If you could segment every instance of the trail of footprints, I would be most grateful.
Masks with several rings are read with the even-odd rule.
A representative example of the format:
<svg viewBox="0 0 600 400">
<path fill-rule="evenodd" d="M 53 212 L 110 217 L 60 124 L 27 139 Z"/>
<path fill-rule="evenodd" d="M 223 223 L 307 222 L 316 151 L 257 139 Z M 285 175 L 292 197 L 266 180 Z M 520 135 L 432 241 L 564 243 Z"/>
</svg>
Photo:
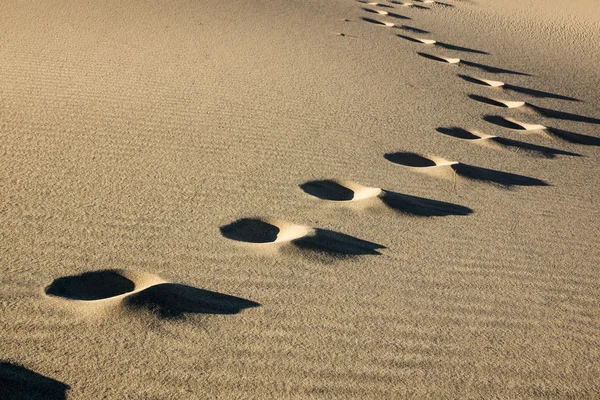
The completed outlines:
<svg viewBox="0 0 600 400">
<path fill-rule="evenodd" d="M 236 314 L 244 309 L 260 306 L 253 301 L 180 284 L 167 282 L 154 275 L 124 270 L 103 270 L 59 278 L 46 287 L 45 294 L 82 306 L 87 312 L 113 308 L 130 311 L 144 309 L 165 318 L 179 317 L 189 313 L 220 314 Z M 329 255 L 343 257 L 378 255 L 385 246 L 328 229 L 297 224 L 283 220 L 257 217 L 239 219 L 220 227 L 221 236 L 249 246 L 293 247 L 301 251 L 325 253 Z M 307 181 L 299 186 L 305 194 L 324 201 L 385 209 L 395 213 L 419 217 L 468 216 L 474 211 L 461 205 L 400 193 L 377 187 L 364 186 L 359 183 L 333 179 Z M 455 182 L 462 178 L 506 188 L 518 186 L 548 186 L 547 182 L 532 177 L 484 168 L 459 161 L 453 161 L 432 155 L 424 155 L 406 151 L 385 153 L 384 158 L 390 162 L 415 171 Z M 437 132 L 452 138 L 496 149 L 523 150 L 523 154 L 536 157 L 554 158 L 560 155 L 578 157 L 577 153 L 487 134 L 474 130 L 453 126 L 437 128 Z M 484 115 L 484 121 L 518 132 L 541 134 L 569 142 L 583 145 L 600 146 L 600 139 L 539 124 L 535 124 L 497 115 Z M 495 94 L 489 97 L 472 94 L 469 99 L 494 107 L 536 114 L 549 119 L 573 121 L 600 125 L 600 119 L 544 108 L 528 102 L 500 97 Z M 398 7 L 429 11 L 437 6 L 455 7 L 451 4 L 432 0 L 409 2 L 392 0 L 387 3 L 359 1 L 364 12 L 375 17 L 405 21 L 413 18 L 390 11 Z M 502 93 L 516 93 L 538 98 L 547 98 L 575 102 L 581 101 L 574 98 L 465 74 L 456 74 L 462 80 Z M 529 74 L 465 60 L 422 52 L 417 53 L 424 58 L 486 72 L 530 76 Z M 485 51 L 451 44 L 429 38 L 397 34 L 399 38 L 412 42 L 419 46 L 484 55 L 489 54 Z M 364 16 L 362 21 L 382 26 L 409 31 L 413 34 L 428 34 L 428 30 Z"/>
<path fill-rule="evenodd" d="M 114 311 L 133 312 L 150 312 L 161 318 L 177 318 L 189 314 L 233 314 L 261 305 L 253 301 L 182 284 L 168 282 L 155 275 L 127 270 L 102 270 L 57 278 L 44 290 L 47 296 L 58 299 L 88 314 L 105 314 L 114 315 Z M 300 251 L 317 252 L 343 257 L 378 255 L 385 246 L 331 230 L 300 225 L 283 220 L 256 217 L 239 219 L 219 228 L 223 237 L 252 246 L 292 246 Z M 468 216 L 474 211 L 461 205 L 400 193 L 377 187 L 364 186 L 358 183 L 333 179 L 307 181 L 299 186 L 308 195 L 324 201 L 384 208 L 399 214 L 421 217 Z M 467 179 L 508 188 L 516 186 L 548 186 L 547 182 L 532 177 L 484 168 L 431 155 L 424 155 L 406 151 L 385 153 L 384 158 L 393 163 L 415 171 L 448 180 Z M 462 80 L 497 91 L 491 96 L 469 95 L 470 99 L 490 106 L 532 113 L 551 119 L 600 124 L 600 119 L 540 107 L 528 102 L 498 97 L 498 93 L 516 93 L 542 99 L 547 98 L 575 102 L 579 99 L 465 74 L 456 74 Z M 523 154 L 536 157 L 554 158 L 560 155 L 578 157 L 576 153 L 497 136 L 488 135 L 475 130 L 449 126 L 436 129 L 439 134 L 496 149 L 523 150 Z M 600 146 L 600 139 L 547 126 L 496 115 L 484 115 L 484 121 L 518 132 L 541 134 L 580 145 Z M 362 10 L 370 15 L 404 21 L 412 18 L 390 11 L 396 7 L 430 10 L 436 6 L 455 7 L 451 4 L 430 0 L 417 0 L 410 2 L 392 0 L 387 3 L 359 1 L 363 6 Z M 531 76 L 527 74 L 456 58 L 418 52 L 419 55 L 427 59 L 495 74 L 499 73 Z M 400 38 L 427 47 L 485 55 L 485 51 L 454 45 L 428 38 L 396 34 Z M 428 30 L 363 16 L 363 21 L 382 26 L 409 31 L 414 34 L 428 34 Z M 59 391 L 66 389 L 60 385 Z"/>
</svg>

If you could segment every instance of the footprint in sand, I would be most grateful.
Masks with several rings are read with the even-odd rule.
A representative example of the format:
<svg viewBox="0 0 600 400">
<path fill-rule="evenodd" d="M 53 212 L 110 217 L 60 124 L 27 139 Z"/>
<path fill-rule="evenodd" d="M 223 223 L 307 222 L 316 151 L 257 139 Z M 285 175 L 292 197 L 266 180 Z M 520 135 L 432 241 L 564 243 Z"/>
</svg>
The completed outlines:
<svg viewBox="0 0 600 400">
<path fill-rule="evenodd" d="M 300 185 L 301 189 L 308 194 L 323 200 L 339 202 L 352 202 L 365 203 L 370 199 L 376 199 L 377 203 L 388 207 L 400 213 L 418 216 L 429 217 L 436 216 L 465 215 L 471 214 L 472 210 L 466 207 L 455 204 L 419 197 L 394 192 L 375 187 L 364 186 L 357 183 L 337 180 L 316 180 L 304 183 Z"/>
<path fill-rule="evenodd" d="M 364 11 L 375 14 L 386 16 L 393 18 L 400 19 L 405 19 L 410 20 L 411 18 L 398 14 L 382 10 L 376 10 L 368 8 L 363 8 Z"/>
<path fill-rule="evenodd" d="M 483 119 L 488 122 L 499 126 L 518 131 L 524 131 L 545 134 L 571 143 L 592 146 L 600 146 L 600 138 L 585 135 L 539 124 L 533 124 L 520 121 L 512 118 L 495 115 L 486 115 Z"/>
<path fill-rule="evenodd" d="M 389 8 L 393 8 L 395 7 L 389 4 L 375 2 L 371 2 L 360 0 L 359 0 L 359 4 L 360 3 L 376 7 Z"/>
<path fill-rule="evenodd" d="M 460 74 L 456 75 L 466 81 L 471 83 L 494 88 L 500 88 L 507 91 L 511 91 L 531 96 L 537 98 L 549 98 L 569 101 L 580 102 L 581 100 L 575 98 L 552 93 L 514 85 L 508 84 L 504 82 L 486 79 Z"/>
<path fill-rule="evenodd" d="M 514 101 L 502 99 L 486 97 L 472 94 L 468 98 L 490 105 L 503 108 L 520 108 L 532 111 L 537 114 L 547 118 L 569 121 L 582 122 L 592 124 L 600 124 L 600 119 L 564 112 L 557 110 L 540 107 L 523 101 Z"/>
<path fill-rule="evenodd" d="M 456 138 L 466 140 L 489 147 L 501 149 L 515 149 L 518 151 L 522 151 L 527 155 L 549 158 L 554 158 L 558 155 L 574 156 L 578 157 L 582 155 L 562 150 L 533 144 L 501 137 L 484 134 L 474 130 L 469 130 L 457 127 L 444 128 L 442 127 L 437 129 L 439 133 Z"/>
<path fill-rule="evenodd" d="M 433 39 L 416 37 L 407 36 L 407 35 L 398 34 L 397 36 L 406 40 L 422 44 L 428 46 L 435 46 L 451 50 L 466 52 L 488 55 L 489 53 L 479 50 L 469 48 L 450 44 L 442 42 L 437 41 Z"/>
<path fill-rule="evenodd" d="M 111 314 L 119 310 L 131 312 L 142 309 L 150 311 L 162 318 L 177 318 L 188 314 L 235 314 L 247 308 L 260 306 L 259 304 L 248 300 L 181 284 L 169 283 L 154 275 L 145 273 L 123 270 L 101 270 L 55 279 L 45 290 L 46 295 L 67 301 L 69 305 L 79 308 L 87 314 Z"/>
<path fill-rule="evenodd" d="M 243 218 L 221 227 L 221 234 L 229 239 L 254 245 L 254 246 L 291 245 L 303 250 L 314 251 L 336 256 L 379 255 L 378 249 L 383 249 L 385 246 L 359 239 L 352 236 L 324 229 L 312 228 L 275 219 Z"/>
<path fill-rule="evenodd" d="M 451 58 L 433 55 L 428 53 L 418 52 L 419 55 L 425 58 L 440 62 L 452 64 L 458 64 L 467 66 L 472 68 L 476 68 L 490 73 L 499 73 L 510 74 L 526 76 L 532 76 L 529 74 L 515 71 L 496 67 L 491 66 L 479 63 L 469 61 L 458 58 Z"/>
<path fill-rule="evenodd" d="M 56 380 L 35 372 L 17 364 L 2 361 L 0 364 L 0 399 L 11 400 L 65 400 L 70 386 Z"/>
<path fill-rule="evenodd" d="M 413 0 L 415 1 L 423 4 L 427 4 L 433 6 L 452 7 L 454 7 L 454 5 L 452 4 L 442 2 L 434 0 Z"/>
<path fill-rule="evenodd" d="M 455 179 L 456 175 L 472 180 L 499 185 L 503 187 L 508 188 L 515 186 L 550 186 L 546 182 L 538 179 L 516 174 L 499 171 L 470 165 L 455 161 L 451 161 L 433 156 L 426 157 L 415 153 L 407 152 L 396 152 L 394 153 L 389 153 L 384 156 L 388 161 L 434 176 L 447 179 Z"/>
<path fill-rule="evenodd" d="M 424 6 L 409 2 L 405 2 L 396 0 L 391 0 L 390 2 L 396 5 L 403 7 L 411 7 L 419 9 L 429 10 L 429 8 Z"/>
<path fill-rule="evenodd" d="M 425 34 L 430 33 L 429 31 L 414 27 L 405 25 L 397 25 L 391 22 L 385 22 L 373 19 L 372 18 L 362 17 L 361 19 L 366 22 L 368 22 L 376 25 L 409 31 L 417 33 Z"/>
</svg>

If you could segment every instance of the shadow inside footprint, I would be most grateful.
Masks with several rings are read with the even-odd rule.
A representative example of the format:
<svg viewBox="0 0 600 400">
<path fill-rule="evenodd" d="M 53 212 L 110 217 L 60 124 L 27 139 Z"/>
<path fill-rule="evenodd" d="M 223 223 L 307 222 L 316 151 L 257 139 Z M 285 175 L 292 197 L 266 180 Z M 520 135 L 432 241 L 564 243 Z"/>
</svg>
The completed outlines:
<svg viewBox="0 0 600 400">
<path fill-rule="evenodd" d="M 11 400 L 24 399 L 33 400 L 64 400 L 70 387 L 63 383 L 32 371 L 22 366 L 4 361 L 0 363 L 0 399 Z"/>
<path fill-rule="evenodd" d="M 75 300 L 97 300 L 104 299 L 124 294 L 135 290 L 135 283 L 121 275 L 117 271 L 109 270 L 99 271 L 87 272 L 79 275 L 63 277 L 55 280 L 45 289 L 46 294 Z"/>
<path fill-rule="evenodd" d="M 261 304 L 246 299 L 197 288 L 188 285 L 169 283 L 161 283 L 149 287 L 126 298 L 125 302 L 128 306 L 145 308 L 155 313 L 162 318 L 178 318 L 187 313 L 194 314 L 236 314 L 247 308 L 257 307 Z"/>
<path fill-rule="evenodd" d="M 385 23 L 371 18 L 362 17 L 361 19 L 366 22 L 368 22 L 374 24 L 384 26 L 388 26 Z"/>
<path fill-rule="evenodd" d="M 354 199 L 354 191 L 331 180 L 318 180 L 306 182 L 300 185 L 301 189 L 308 194 L 324 200 L 339 201 L 348 201 Z"/>
<path fill-rule="evenodd" d="M 457 174 L 468 179 L 497 184 L 507 188 L 514 186 L 549 186 L 549 184 L 542 180 L 526 176 L 489 169 L 484 168 L 461 163 L 449 165 Z"/>
<path fill-rule="evenodd" d="M 229 239 L 239 241 L 253 243 L 269 243 L 275 241 L 280 231 L 280 228 L 259 219 L 247 218 L 242 218 L 228 225 L 222 226 L 220 230 L 223 236 Z"/>
<path fill-rule="evenodd" d="M 469 94 L 468 97 L 474 100 L 479 102 L 497 107 L 505 108 L 509 107 L 505 104 L 499 101 L 489 98 L 486 97 L 473 94 Z"/>
<path fill-rule="evenodd" d="M 456 127 L 447 128 L 441 127 L 436 129 L 438 132 L 448 136 L 466 140 L 474 140 L 481 139 L 481 137 L 474 134 L 465 129 Z"/>
<path fill-rule="evenodd" d="M 389 161 L 398 164 L 411 167 L 420 167 L 418 168 L 436 166 L 435 161 L 424 157 L 418 154 L 409 152 L 397 152 L 393 153 L 388 153 L 383 156 Z"/>
<path fill-rule="evenodd" d="M 389 207 L 399 212 L 419 216 L 429 217 L 438 216 L 445 216 L 456 215 L 465 216 L 470 214 L 474 211 L 467 207 L 451 203 L 430 199 L 419 197 L 388 191 L 384 191 L 380 199 Z"/>
<path fill-rule="evenodd" d="M 363 240 L 352 236 L 329 230 L 323 229 L 315 229 L 314 233 L 292 241 L 295 246 L 302 249 L 326 253 L 333 256 L 343 256 L 374 255 L 382 254 L 376 250 L 383 249 L 386 247 L 375 243 Z"/>
</svg>

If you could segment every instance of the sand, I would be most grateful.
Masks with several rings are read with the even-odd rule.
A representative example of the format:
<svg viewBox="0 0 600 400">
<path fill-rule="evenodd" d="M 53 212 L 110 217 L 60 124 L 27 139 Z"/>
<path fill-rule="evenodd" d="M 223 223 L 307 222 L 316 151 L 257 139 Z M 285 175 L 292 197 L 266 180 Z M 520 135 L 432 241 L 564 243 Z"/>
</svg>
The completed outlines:
<svg viewBox="0 0 600 400">
<path fill-rule="evenodd" d="M 600 6 L 596 0 L 569 2 L 554 0 L 459 0 L 365 3 L 352 0 L 308 1 L 161 1 L 5 0 L 0 3 L 0 278 L 0 398 L 107 399 L 506 398 L 600 398 L 600 108 L 598 44 L 600 40 Z"/>
</svg>

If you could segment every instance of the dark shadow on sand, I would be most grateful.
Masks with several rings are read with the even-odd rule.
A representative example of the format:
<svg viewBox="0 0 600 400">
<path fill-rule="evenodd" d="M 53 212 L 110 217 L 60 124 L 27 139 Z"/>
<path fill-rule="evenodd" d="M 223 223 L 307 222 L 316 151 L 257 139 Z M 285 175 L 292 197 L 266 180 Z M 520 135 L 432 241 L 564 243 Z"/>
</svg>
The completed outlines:
<svg viewBox="0 0 600 400">
<path fill-rule="evenodd" d="M 247 308 L 257 307 L 261 304 L 249 300 L 229 295 L 193 287 L 188 285 L 169 283 L 161 283 L 149 287 L 139 292 L 133 294 L 125 298 L 125 303 L 129 306 L 147 309 L 155 313 L 162 318 L 179 318 L 187 314 L 236 314 Z"/>
<path fill-rule="evenodd" d="M 425 34 L 430 33 L 429 31 L 418 28 L 405 25 L 401 25 L 399 26 L 395 26 L 395 28 L 403 30 L 412 32 Z"/>
<path fill-rule="evenodd" d="M 500 102 L 490 98 L 473 94 L 469 94 L 468 97 L 476 101 L 486 104 L 502 108 L 508 108 L 506 105 Z"/>
<path fill-rule="evenodd" d="M 525 130 L 523 127 L 504 118 L 504 117 L 497 115 L 485 115 L 483 118 L 485 121 L 502 127 L 514 130 L 521 130 L 521 131 Z"/>
<path fill-rule="evenodd" d="M 500 74 L 509 74 L 525 76 L 532 76 L 531 74 L 519 72 L 511 70 L 500 68 L 479 63 L 469 61 L 465 60 L 461 60 L 461 64 L 474 68 L 476 68 L 489 73 Z"/>
<path fill-rule="evenodd" d="M 572 121 L 593 124 L 600 124 L 600 119 L 580 115 L 571 113 L 564 112 L 557 110 L 540 107 L 526 102 L 524 106 L 525 106 L 542 116 L 549 118 L 568 121 Z M 471 94 L 468 98 L 487 104 L 503 108 L 507 108 L 506 105 L 493 99 L 482 96 Z"/>
<path fill-rule="evenodd" d="M 538 179 L 526 176 L 510 173 L 469 165 L 458 162 L 458 163 L 446 165 L 457 174 L 468 179 L 499 185 L 508 188 L 515 186 L 548 186 L 548 183 Z M 436 163 L 434 161 L 414 153 L 404 152 L 390 153 L 384 155 L 386 159 L 397 164 L 414 167 L 430 167 Z"/>
<path fill-rule="evenodd" d="M 378 15 L 380 15 L 384 17 L 387 16 L 392 17 L 390 18 L 401 19 L 410 20 L 411 18 L 396 13 L 388 12 L 386 13 L 388 14 L 380 14 L 375 10 L 368 8 L 365 7 L 361 9 L 365 10 L 364 11 Z"/>
<path fill-rule="evenodd" d="M 556 128 L 548 127 L 546 130 L 547 133 L 560 139 L 571 143 L 592 146 L 600 146 L 600 138 L 581 134 L 560 129 Z"/>
<path fill-rule="evenodd" d="M 581 134 L 560 129 L 551 127 L 547 127 L 543 131 L 557 138 L 571 143 L 592 146 L 600 146 L 600 138 Z M 524 130 L 524 128 L 507 120 L 503 117 L 496 115 L 487 115 L 482 118 L 486 121 L 499 126 L 515 130 Z"/>
<path fill-rule="evenodd" d="M 403 194 L 384 190 L 381 199 L 387 206 L 396 211 L 401 213 L 424 217 L 445 216 L 449 216 L 453 215 L 460 216 L 465 216 L 470 214 L 474 211 L 467 207 L 452 203 Z"/>
<path fill-rule="evenodd" d="M 571 97 L 565 96 L 543 91 L 527 88 L 515 85 L 508 84 L 504 84 L 501 88 L 505 90 L 512 91 L 523 94 L 538 98 L 549 98 L 577 102 L 581 102 L 581 100 Z M 489 86 L 482 82 L 467 75 L 457 74 L 457 76 L 464 80 L 468 82 L 473 83 L 484 86 Z"/>
<path fill-rule="evenodd" d="M 472 49 L 465 47 L 458 46 L 436 41 L 436 43 L 432 45 L 434 46 L 441 47 L 446 49 L 458 51 L 474 53 L 481 54 L 490 54 L 488 53 L 483 51 Z M 404 35 L 400 34 L 397 34 L 397 36 L 406 40 L 421 44 L 423 44 L 423 43 L 416 39 L 409 36 Z"/>
<path fill-rule="evenodd" d="M 317 251 L 329 254 L 335 256 L 353 256 L 358 255 L 381 254 L 375 250 L 386 247 L 375 243 L 370 242 L 348 235 L 324 229 L 315 229 L 305 236 L 292 240 L 291 244 L 301 249 Z M 279 228 L 259 219 L 243 218 L 220 228 L 223 236 L 233 240 L 251 243 L 267 243 L 276 241 Z"/>
<path fill-rule="evenodd" d="M 570 152 L 558 149 L 532 144 L 525 142 L 510 139 L 502 137 L 493 137 L 485 140 L 492 141 L 504 147 L 510 148 L 514 148 L 520 151 L 523 151 L 534 156 L 539 156 L 552 159 L 558 155 L 562 155 L 580 157 L 580 154 Z M 440 133 L 463 140 L 475 140 L 481 138 L 462 128 L 456 127 L 450 128 L 437 128 L 436 130 Z"/>
<path fill-rule="evenodd" d="M 0 399 L 5 400 L 65 400 L 70 386 L 51 378 L 44 376 L 19 365 L 3 361 L 0 364 Z"/>
<path fill-rule="evenodd" d="M 468 179 L 495 184 L 508 188 L 515 186 L 549 186 L 549 184 L 542 180 L 526 176 L 489 169 L 484 168 L 461 163 L 457 163 L 450 166 L 457 174 Z"/>
<path fill-rule="evenodd" d="M 545 117 L 554 119 L 587 123 L 592 124 L 600 124 L 600 119 L 591 117 L 584 116 L 576 114 L 564 112 L 556 110 L 540 107 L 527 103 L 528 108 L 529 107 L 539 114 Z"/>
<path fill-rule="evenodd" d="M 385 248 L 387 247 L 375 243 L 356 238 L 352 236 L 329 230 L 323 229 L 315 229 L 315 233 L 292 241 L 295 246 L 301 249 L 325 253 L 328 255 L 338 257 L 365 255 L 380 255 L 381 253 L 376 250 Z"/>
</svg>

